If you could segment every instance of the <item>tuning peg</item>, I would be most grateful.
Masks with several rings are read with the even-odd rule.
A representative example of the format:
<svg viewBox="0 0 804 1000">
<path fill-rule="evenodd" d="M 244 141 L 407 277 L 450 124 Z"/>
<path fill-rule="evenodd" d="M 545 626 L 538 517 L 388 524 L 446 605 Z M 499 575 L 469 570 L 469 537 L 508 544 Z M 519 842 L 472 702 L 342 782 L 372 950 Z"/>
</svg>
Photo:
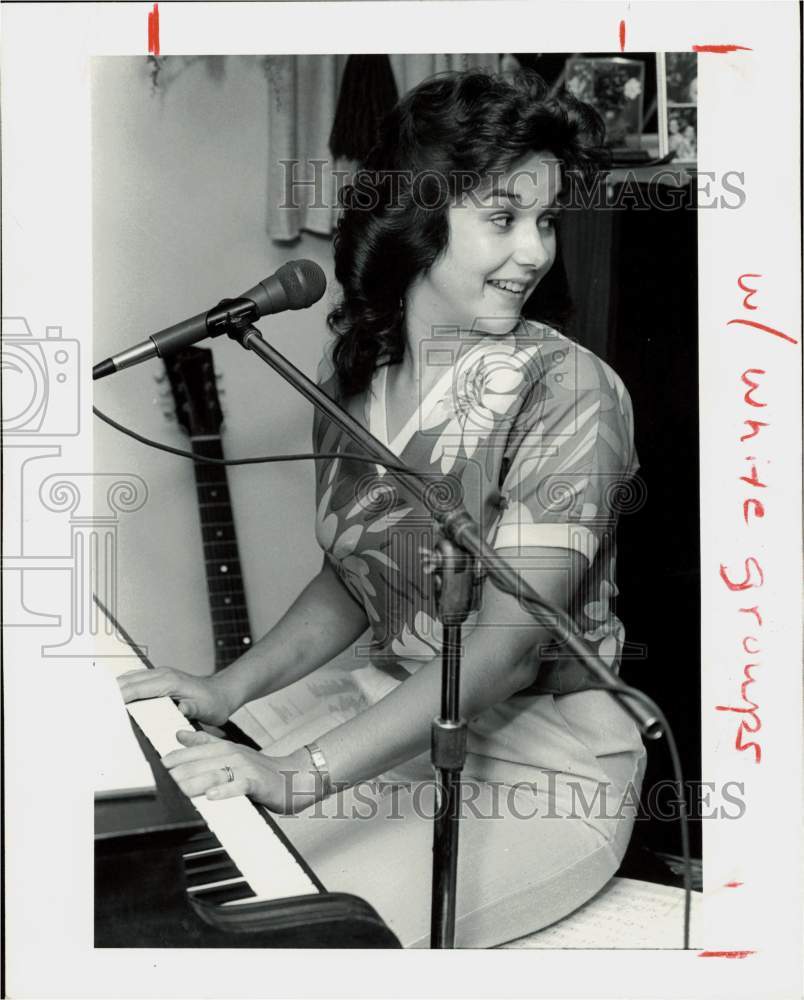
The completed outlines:
<svg viewBox="0 0 804 1000">
<path fill-rule="evenodd" d="M 173 411 L 163 410 L 163 416 L 167 419 L 173 421 L 176 419 L 175 413 Z"/>
<path fill-rule="evenodd" d="M 166 373 L 163 371 L 159 371 L 161 372 L 154 373 L 153 377 L 155 382 L 160 383 L 164 382 L 166 379 Z"/>
<path fill-rule="evenodd" d="M 221 381 L 223 377 L 224 376 L 220 373 L 215 373 L 215 377 L 216 381 Z"/>
</svg>

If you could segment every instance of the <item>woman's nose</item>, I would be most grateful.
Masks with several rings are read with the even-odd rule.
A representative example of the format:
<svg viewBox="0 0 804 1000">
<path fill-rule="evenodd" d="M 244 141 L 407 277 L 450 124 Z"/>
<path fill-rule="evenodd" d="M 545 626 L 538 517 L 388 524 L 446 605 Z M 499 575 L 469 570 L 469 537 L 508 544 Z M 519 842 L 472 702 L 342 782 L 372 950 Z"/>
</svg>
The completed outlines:
<svg viewBox="0 0 804 1000">
<path fill-rule="evenodd" d="M 550 263 L 552 250 L 546 244 L 542 233 L 538 226 L 533 227 L 523 227 L 519 234 L 519 238 L 514 251 L 514 259 L 517 264 L 538 269 Z"/>
</svg>

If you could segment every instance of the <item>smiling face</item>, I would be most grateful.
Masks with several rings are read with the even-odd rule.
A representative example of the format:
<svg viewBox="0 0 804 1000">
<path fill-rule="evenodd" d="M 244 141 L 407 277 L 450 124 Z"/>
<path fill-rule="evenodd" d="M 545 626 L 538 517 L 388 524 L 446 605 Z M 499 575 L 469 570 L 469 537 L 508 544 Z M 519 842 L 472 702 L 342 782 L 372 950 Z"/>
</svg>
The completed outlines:
<svg viewBox="0 0 804 1000">
<path fill-rule="evenodd" d="M 467 195 L 448 209 L 449 233 L 447 247 L 427 272 L 420 276 L 409 289 L 406 305 L 408 320 L 419 326 L 452 326 L 496 336 L 508 334 L 517 324 L 525 302 L 553 264 L 556 253 L 557 198 L 561 188 L 560 165 L 549 153 L 534 153 L 522 159 L 509 171 L 483 187 Z"/>
</svg>

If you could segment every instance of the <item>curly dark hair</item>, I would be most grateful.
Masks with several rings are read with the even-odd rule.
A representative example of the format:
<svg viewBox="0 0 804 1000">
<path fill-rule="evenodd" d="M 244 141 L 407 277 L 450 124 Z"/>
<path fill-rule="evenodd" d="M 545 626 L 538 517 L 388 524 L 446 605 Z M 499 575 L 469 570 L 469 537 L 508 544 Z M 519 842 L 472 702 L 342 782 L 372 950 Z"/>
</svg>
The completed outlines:
<svg viewBox="0 0 804 1000">
<path fill-rule="evenodd" d="M 377 141 L 351 183 L 341 190 L 341 213 L 334 242 L 336 277 L 343 289 L 342 301 L 327 315 L 328 326 L 337 337 L 332 355 L 341 393 L 347 397 L 366 390 L 378 365 L 399 362 L 404 354 L 403 301 L 412 280 L 428 270 L 447 246 L 449 201 L 474 189 L 490 175 L 509 171 L 519 159 L 534 152 L 549 152 L 560 162 L 566 187 L 580 176 L 587 183 L 597 176 L 606 156 L 602 146 L 605 128 L 600 116 L 589 106 L 564 93 L 551 96 L 543 79 L 529 71 L 507 77 L 472 69 L 466 72 L 439 74 L 410 91 L 379 124 Z M 555 282 L 543 281 L 528 305 L 527 315 L 555 324 L 566 308 Z"/>
</svg>

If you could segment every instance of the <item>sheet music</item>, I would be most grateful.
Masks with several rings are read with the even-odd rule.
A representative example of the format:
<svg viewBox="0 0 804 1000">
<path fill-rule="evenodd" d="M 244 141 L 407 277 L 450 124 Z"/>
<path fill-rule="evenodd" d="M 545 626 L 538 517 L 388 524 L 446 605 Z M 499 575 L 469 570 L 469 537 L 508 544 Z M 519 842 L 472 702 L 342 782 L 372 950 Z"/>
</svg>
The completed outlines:
<svg viewBox="0 0 804 1000">
<path fill-rule="evenodd" d="M 130 724 L 128 715 L 113 673 L 98 662 L 93 667 L 93 703 L 92 722 L 97 734 L 97 745 L 95 786 L 95 797 L 102 797 L 151 793 L 155 791 L 154 777 Z"/>
<path fill-rule="evenodd" d="M 364 697 L 356 686 L 352 675 L 369 661 L 357 660 L 351 647 L 311 674 L 280 691 L 247 704 L 233 714 L 232 721 L 261 746 L 276 754 L 290 752 L 309 740 L 317 738 L 328 730 L 359 713 L 366 705 Z"/>
<path fill-rule="evenodd" d="M 583 949 L 630 948 L 635 949 L 682 948 L 683 942 L 684 890 L 679 888 L 623 878 L 615 878 L 584 906 L 550 927 L 502 946 L 508 948 Z M 701 892 L 692 892 L 690 944 L 696 948 Z"/>
</svg>

